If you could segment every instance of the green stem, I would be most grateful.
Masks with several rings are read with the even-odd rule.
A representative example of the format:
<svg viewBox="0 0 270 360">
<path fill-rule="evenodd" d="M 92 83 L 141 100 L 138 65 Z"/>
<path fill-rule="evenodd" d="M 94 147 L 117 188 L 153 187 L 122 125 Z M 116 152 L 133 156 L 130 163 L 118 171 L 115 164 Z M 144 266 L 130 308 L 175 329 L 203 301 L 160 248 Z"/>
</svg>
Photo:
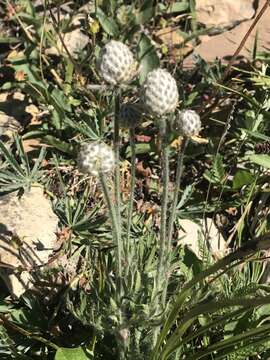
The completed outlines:
<svg viewBox="0 0 270 360">
<path fill-rule="evenodd" d="M 115 205 L 116 211 L 117 235 L 117 261 L 118 273 L 116 286 L 117 292 L 117 298 L 119 306 L 119 323 L 121 327 L 123 320 L 123 312 L 122 301 L 123 293 L 122 274 L 123 276 L 122 267 L 123 254 L 122 235 L 121 206 L 121 194 L 120 171 L 120 134 L 119 119 L 120 103 L 121 93 L 119 88 L 115 90 L 115 94 L 114 101 L 115 99 L 114 110 L 114 134 L 113 139 L 115 159 L 114 185 Z M 119 350 L 119 358 L 125 360 L 125 349 L 127 346 L 127 341 L 122 338 L 121 334 L 118 334 L 117 339 Z"/>
<path fill-rule="evenodd" d="M 184 137 L 182 142 L 180 151 L 178 153 L 177 162 L 177 166 L 175 184 L 173 198 L 173 202 L 170 211 L 170 215 L 168 229 L 168 245 L 170 246 L 172 239 L 173 232 L 173 228 L 176 216 L 176 211 L 180 189 L 181 180 L 183 172 L 183 163 L 184 155 L 189 139 L 186 137 Z"/>
<path fill-rule="evenodd" d="M 133 248 L 130 244 L 130 233 L 132 218 L 133 211 L 134 197 L 135 186 L 136 180 L 135 176 L 136 168 L 136 158 L 135 137 L 135 133 L 134 128 L 130 128 L 130 137 L 131 159 L 131 176 L 130 195 L 128 208 L 127 229 L 127 236 L 125 254 L 126 258 L 126 262 L 129 268 L 130 263 L 134 254 L 133 253 Z"/>
<path fill-rule="evenodd" d="M 122 277 L 121 279 L 122 274 L 121 243 L 121 239 L 119 225 L 117 218 L 117 210 L 114 205 L 112 199 L 111 195 L 108 188 L 106 180 L 101 172 L 99 176 L 104 196 L 109 212 L 112 223 L 113 237 L 114 242 L 116 249 L 116 265 L 117 269 L 116 284 L 116 302 L 119 307 L 119 320 L 120 326 L 123 321 L 123 317 L 121 305 L 122 293 Z M 119 348 L 119 358 L 124 360 L 125 344 L 121 339 L 121 335 L 120 337 L 118 333 L 116 336 Z"/>
<path fill-rule="evenodd" d="M 188 144 L 189 140 L 187 137 L 184 137 L 182 142 L 181 147 L 178 153 L 177 162 L 177 166 L 175 183 L 174 187 L 173 202 L 171 206 L 170 213 L 170 215 L 168 225 L 168 237 L 167 244 L 168 248 L 167 249 L 168 257 L 170 257 L 170 249 L 172 240 L 175 218 L 176 220 L 176 212 L 178 201 L 180 189 L 181 180 L 183 172 L 183 162 L 185 150 Z M 167 290 L 169 278 L 169 274 L 165 280 L 165 285 L 163 290 L 162 301 L 164 307 L 165 303 L 167 295 Z M 168 259 L 169 264 L 170 263 L 170 259 Z"/>
<path fill-rule="evenodd" d="M 102 188 L 103 193 L 109 212 L 112 224 L 112 228 L 114 244 L 116 248 L 116 258 L 117 274 L 118 282 L 121 278 L 122 271 L 121 256 L 121 244 L 120 246 L 121 240 L 119 232 L 119 225 L 117 219 L 117 215 L 116 211 L 115 206 L 113 203 L 111 195 L 105 178 L 103 174 L 101 172 L 99 175 L 100 181 Z"/>
<path fill-rule="evenodd" d="M 167 222 L 168 200 L 169 173 L 169 147 L 168 143 L 167 138 L 166 120 L 162 119 L 160 123 L 161 146 L 162 154 L 162 162 L 161 164 L 163 172 L 162 181 L 162 190 L 161 213 L 160 237 L 158 262 L 156 280 L 156 298 L 155 302 L 156 310 L 156 314 L 160 313 L 160 293 L 162 293 L 162 289 L 167 276 L 168 268 L 168 258 L 166 242 Z M 155 346 L 160 327 L 159 326 L 154 329 L 153 336 L 153 345 Z"/>
<path fill-rule="evenodd" d="M 115 178 L 114 176 L 115 184 L 115 189 L 114 187 L 117 215 L 117 220 L 119 227 L 120 235 L 121 237 L 121 200 L 120 179 L 120 154 L 119 156 L 120 150 L 120 135 L 119 120 L 120 98 L 120 90 L 115 90 L 117 91 L 115 95 L 115 106 L 114 110 L 115 114 L 114 119 L 114 136 L 113 140 L 114 144 L 115 162 Z"/>
<path fill-rule="evenodd" d="M 159 259 L 157 275 L 157 285 L 158 291 L 162 290 L 164 280 L 166 276 L 167 270 L 167 251 L 166 241 L 167 219 L 168 206 L 168 202 L 169 170 L 169 147 L 167 139 L 166 128 L 166 124 L 163 119 L 164 123 L 160 125 L 165 127 L 161 129 L 161 133 L 162 143 L 161 142 L 162 150 L 162 167 L 163 171 L 162 184 L 162 191 L 161 214 L 160 236 L 159 253 Z"/>
</svg>

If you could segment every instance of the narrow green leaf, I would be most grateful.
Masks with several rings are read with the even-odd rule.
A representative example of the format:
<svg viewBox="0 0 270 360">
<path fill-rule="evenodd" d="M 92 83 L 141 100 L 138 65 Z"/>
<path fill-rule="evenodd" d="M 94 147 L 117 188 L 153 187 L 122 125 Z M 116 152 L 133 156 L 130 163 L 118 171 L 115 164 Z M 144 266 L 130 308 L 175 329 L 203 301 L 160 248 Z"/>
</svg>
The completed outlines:
<svg viewBox="0 0 270 360">
<path fill-rule="evenodd" d="M 261 133 L 254 131 L 249 130 L 247 129 L 241 128 L 241 132 L 242 131 L 247 134 L 248 134 L 252 137 L 260 140 L 266 141 L 270 141 L 270 137 Z"/>
<path fill-rule="evenodd" d="M 178 210 L 182 208 L 187 202 L 190 198 L 192 194 L 194 189 L 193 185 L 188 185 L 183 192 L 181 196 L 181 198 L 177 206 L 177 208 Z"/>
<path fill-rule="evenodd" d="M 65 153 L 73 154 L 73 149 L 72 145 L 65 142 L 55 137 L 50 135 L 46 135 L 43 139 L 45 143 L 46 143 L 53 146 L 57 149 Z"/>
<path fill-rule="evenodd" d="M 0 37 L 0 44 L 11 44 L 18 43 L 22 40 L 20 38 L 12 37 Z"/>
<path fill-rule="evenodd" d="M 256 337 L 261 336 L 263 336 L 266 341 L 269 339 L 269 334 L 270 326 L 268 323 L 267 325 L 263 325 L 257 328 L 253 329 L 250 330 L 238 335 L 230 337 L 230 338 L 209 346 L 209 347 L 202 351 L 197 353 L 197 354 L 192 356 L 192 360 L 197 360 L 205 357 L 206 356 L 216 352 L 219 351 L 226 349 L 226 348 L 234 346 L 234 351 L 236 345 L 246 340 L 248 340 L 252 345 L 253 336 L 256 341 Z"/>
<path fill-rule="evenodd" d="M 45 157 L 46 153 L 46 150 L 43 146 L 40 151 L 38 159 L 36 160 L 33 168 L 31 172 L 31 177 L 34 179 L 36 176 L 38 172 L 40 166 Z"/>
<path fill-rule="evenodd" d="M 12 167 L 15 171 L 23 176 L 24 176 L 24 173 L 22 169 L 19 165 L 15 158 L 13 156 L 7 149 L 2 141 L 0 139 L 0 152 L 2 152 L 7 161 Z"/>
<path fill-rule="evenodd" d="M 28 157 L 25 152 L 23 146 L 22 142 L 20 137 L 16 135 L 15 137 L 15 141 L 18 153 L 19 154 L 22 165 L 24 168 L 28 176 L 30 175 L 30 167 Z"/>
</svg>

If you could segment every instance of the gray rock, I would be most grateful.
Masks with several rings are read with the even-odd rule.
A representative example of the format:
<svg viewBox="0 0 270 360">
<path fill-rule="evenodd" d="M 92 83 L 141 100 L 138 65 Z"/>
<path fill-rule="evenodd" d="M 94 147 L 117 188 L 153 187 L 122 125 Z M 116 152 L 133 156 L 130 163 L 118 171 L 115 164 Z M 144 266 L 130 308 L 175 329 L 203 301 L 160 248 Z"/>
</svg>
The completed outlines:
<svg viewBox="0 0 270 360">
<path fill-rule="evenodd" d="M 235 26 L 243 21 L 250 19 L 254 16 L 255 12 L 254 4 L 254 0 L 196 0 L 196 11 L 197 21 L 202 24 L 206 26 L 206 28 L 213 28 L 213 32 L 218 33 L 231 28 Z"/>
<path fill-rule="evenodd" d="M 186 219 L 180 219 L 179 224 L 181 228 L 178 233 L 179 244 L 188 246 L 188 248 L 194 252 L 198 258 L 201 258 L 202 256 L 200 249 L 206 247 L 210 252 L 214 258 L 220 258 L 226 255 L 227 249 L 227 245 L 225 240 L 220 232 L 215 225 L 212 219 L 206 218 L 206 224 L 203 220 L 199 220 L 199 223 L 196 223 L 190 220 Z"/>
<path fill-rule="evenodd" d="M 38 187 L 32 187 L 30 191 L 19 198 L 15 192 L 1 197 L 0 202 L 1 211 L 0 214 L 0 262 L 1 276 L 5 281 L 12 295 L 19 297 L 28 289 L 32 287 L 35 282 L 35 270 L 36 270 L 47 263 L 56 246 L 56 233 L 58 221 L 57 217 L 53 212 L 49 201 L 44 197 L 42 188 Z"/>
<path fill-rule="evenodd" d="M 3 112 L 0 111 L 0 139 L 5 142 L 7 142 L 11 140 L 13 135 L 14 134 L 20 131 L 22 127 L 20 123 L 13 117 L 8 115 Z"/>
<path fill-rule="evenodd" d="M 76 29 L 70 32 L 63 34 L 62 35 L 63 41 L 69 53 L 76 59 L 78 55 L 79 52 L 83 50 L 86 46 L 88 44 L 89 40 L 88 36 L 83 33 L 79 28 Z M 47 55 L 57 55 L 59 56 L 63 54 L 67 54 L 65 47 L 64 47 L 62 42 L 59 38 L 57 41 L 57 45 L 58 46 L 47 49 L 46 52 Z"/>
</svg>

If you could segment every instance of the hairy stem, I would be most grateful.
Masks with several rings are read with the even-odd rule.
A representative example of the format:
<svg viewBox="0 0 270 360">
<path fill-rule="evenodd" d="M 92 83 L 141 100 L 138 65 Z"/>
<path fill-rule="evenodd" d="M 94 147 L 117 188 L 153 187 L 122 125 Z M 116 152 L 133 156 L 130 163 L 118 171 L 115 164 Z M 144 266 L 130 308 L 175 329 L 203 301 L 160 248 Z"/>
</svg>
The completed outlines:
<svg viewBox="0 0 270 360">
<path fill-rule="evenodd" d="M 120 236 L 119 225 L 117 219 L 117 215 L 115 206 L 112 200 L 112 197 L 108 188 L 107 182 L 102 173 L 100 173 L 99 176 L 105 201 L 108 208 L 110 217 L 112 224 L 113 239 L 115 247 L 116 247 L 116 258 L 117 274 L 118 282 L 120 278 L 121 279 L 122 270 L 121 259 L 121 250 L 120 252 L 121 246 L 120 244 L 121 240 Z"/>
<path fill-rule="evenodd" d="M 179 153 L 178 151 L 177 164 L 176 177 L 175 182 L 173 198 L 173 202 L 171 206 L 170 213 L 169 223 L 168 228 L 168 246 L 170 246 L 172 239 L 173 232 L 173 228 L 176 216 L 176 209 L 177 207 L 180 188 L 182 175 L 183 173 L 183 162 L 185 150 L 187 146 L 189 141 L 187 137 L 184 137 L 181 146 Z"/>
<path fill-rule="evenodd" d="M 124 313 L 122 305 L 123 289 L 122 277 L 123 275 L 122 265 L 123 255 L 122 232 L 121 209 L 121 194 L 120 171 L 120 136 L 119 117 L 120 103 L 121 93 L 119 88 L 115 89 L 114 102 L 114 133 L 113 140 L 115 159 L 114 186 L 115 208 L 117 228 L 117 234 L 116 243 L 117 249 L 116 253 L 117 263 L 117 271 L 116 288 L 117 294 L 116 298 L 119 308 L 119 322 L 120 326 L 123 324 Z M 128 341 L 123 338 L 120 333 L 117 335 L 117 339 L 119 351 L 119 356 L 120 360 L 125 359 L 125 349 L 127 346 Z"/>
<path fill-rule="evenodd" d="M 120 92 L 116 89 L 117 93 L 115 95 L 115 104 L 114 113 L 115 111 L 114 120 L 114 136 L 113 140 L 114 144 L 115 162 L 115 170 L 114 177 L 115 185 L 114 189 L 115 193 L 116 211 L 117 219 L 119 230 L 119 235 L 121 239 L 121 200 L 120 177 L 120 154 L 119 156 L 120 148 L 120 137 L 119 120 L 120 98 Z M 119 244 L 120 246 L 119 250 L 121 255 L 122 253 L 122 244 Z M 120 257 L 118 260 L 122 258 Z"/>
<path fill-rule="evenodd" d="M 127 236 L 125 253 L 126 259 L 129 268 L 130 260 L 127 259 L 132 259 L 133 255 L 133 249 L 131 245 L 130 244 L 130 233 L 132 218 L 133 209 L 134 197 L 135 186 L 136 180 L 135 176 L 136 168 L 136 159 L 135 138 L 135 133 L 134 128 L 130 128 L 130 137 L 131 159 L 131 174 L 130 195 L 128 208 L 127 223 Z"/>
<path fill-rule="evenodd" d="M 117 210 L 112 200 L 112 197 L 108 188 L 107 182 L 102 173 L 100 173 L 99 176 L 101 184 L 104 197 L 109 211 L 110 217 L 112 224 L 113 235 L 113 239 L 116 250 L 116 265 L 117 269 L 116 284 L 116 302 L 119 306 L 119 320 L 120 326 L 123 321 L 123 317 L 121 305 L 122 291 L 122 280 L 121 278 L 122 274 L 121 251 L 121 240 L 119 224 L 117 218 Z M 124 359 L 124 352 L 125 344 L 121 337 L 118 333 L 116 336 L 119 348 L 119 355 L 121 360 Z"/>
<path fill-rule="evenodd" d="M 161 214 L 160 234 L 159 255 L 159 260 L 157 276 L 157 283 L 158 291 L 161 291 L 163 284 L 164 280 L 164 276 L 166 276 L 167 268 L 167 254 L 166 237 L 167 223 L 168 201 L 168 197 L 169 175 L 169 147 L 167 139 L 166 130 L 166 124 L 163 119 L 164 123 L 160 126 L 162 126 L 161 132 L 162 144 L 161 142 L 162 150 L 162 167 L 163 171 L 162 182 L 162 191 Z"/>
<path fill-rule="evenodd" d="M 162 155 L 162 163 L 161 163 L 163 172 L 162 179 L 162 190 L 161 213 L 160 235 L 159 252 L 158 263 L 156 279 L 156 290 L 157 290 L 155 303 L 156 307 L 156 311 L 157 315 L 161 311 L 160 304 L 160 293 L 162 293 L 162 289 L 167 276 L 168 268 L 168 258 L 166 242 L 167 224 L 168 198 L 169 172 L 169 147 L 167 137 L 166 121 L 163 119 L 160 124 L 161 145 Z M 153 339 L 154 346 L 159 332 L 159 326 L 154 329 Z"/>
<path fill-rule="evenodd" d="M 167 246 L 168 262 L 170 265 L 170 251 L 173 233 L 174 224 L 176 217 L 176 211 L 177 207 L 180 188 L 182 175 L 183 173 L 183 162 L 185 150 L 188 144 L 189 139 L 186 137 L 184 137 L 182 142 L 181 147 L 178 153 L 177 162 L 177 166 L 175 183 L 174 188 L 173 201 L 170 209 L 170 213 L 168 225 L 168 233 Z M 167 291 L 169 279 L 169 273 L 165 279 L 165 284 L 163 290 L 162 301 L 163 307 L 165 304 L 167 295 Z"/>
</svg>

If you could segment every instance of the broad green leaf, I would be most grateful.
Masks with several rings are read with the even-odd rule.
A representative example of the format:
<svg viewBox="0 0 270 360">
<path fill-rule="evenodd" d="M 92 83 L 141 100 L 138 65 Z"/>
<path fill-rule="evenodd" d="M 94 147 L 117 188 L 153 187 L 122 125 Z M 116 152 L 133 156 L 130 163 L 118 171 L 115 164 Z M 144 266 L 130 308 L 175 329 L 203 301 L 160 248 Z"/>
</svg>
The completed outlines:
<svg viewBox="0 0 270 360">
<path fill-rule="evenodd" d="M 159 11 L 162 13 L 171 14 L 173 13 L 187 11 L 189 8 L 189 2 L 187 1 L 183 1 L 179 2 L 175 2 L 170 5 L 165 5 L 161 3 L 158 6 Z"/>
<path fill-rule="evenodd" d="M 119 29 L 117 24 L 113 19 L 109 17 L 98 7 L 97 10 L 96 15 L 104 31 L 108 34 L 114 37 L 118 37 L 119 33 Z"/>
<path fill-rule="evenodd" d="M 135 24 L 140 25 L 141 25 L 151 20 L 152 18 L 155 14 L 155 8 L 152 6 L 148 6 L 150 7 L 147 7 L 136 15 L 135 18 Z"/>
<path fill-rule="evenodd" d="M 142 34 L 141 39 L 139 43 L 138 55 L 140 59 L 141 66 L 140 77 L 140 83 L 142 84 L 144 81 L 148 73 L 159 66 L 159 59 L 158 57 L 155 49 L 151 42 L 150 38 L 148 37 L 144 34 Z"/>
<path fill-rule="evenodd" d="M 89 360 L 89 357 L 85 354 L 84 350 L 80 347 L 78 348 L 59 348 L 56 353 L 55 356 L 55 360 Z"/>
<path fill-rule="evenodd" d="M 247 185 L 251 184 L 254 180 L 255 179 L 254 177 L 249 171 L 245 170 L 238 170 L 233 179 L 233 189 L 238 189 L 245 185 Z"/>
<path fill-rule="evenodd" d="M 64 113 L 66 111 L 70 112 L 71 111 L 71 107 L 69 103 L 68 99 L 65 95 L 63 91 L 57 88 L 54 88 L 50 95 L 50 98 L 52 102 L 52 105 L 59 111 L 57 112 L 62 112 Z"/>
<path fill-rule="evenodd" d="M 151 143 L 139 143 L 137 144 L 136 145 L 136 154 L 143 154 L 147 153 L 152 152 L 154 151 L 153 147 Z M 129 158 L 131 155 L 131 149 L 129 145 L 126 150 L 126 156 Z"/>
<path fill-rule="evenodd" d="M 259 155 L 254 154 L 249 156 L 249 160 L 254 163 L 262 166 L 268 168 L 270 168 L 270 156 L 265 154 L 257 154 Z"/>
</svg>

